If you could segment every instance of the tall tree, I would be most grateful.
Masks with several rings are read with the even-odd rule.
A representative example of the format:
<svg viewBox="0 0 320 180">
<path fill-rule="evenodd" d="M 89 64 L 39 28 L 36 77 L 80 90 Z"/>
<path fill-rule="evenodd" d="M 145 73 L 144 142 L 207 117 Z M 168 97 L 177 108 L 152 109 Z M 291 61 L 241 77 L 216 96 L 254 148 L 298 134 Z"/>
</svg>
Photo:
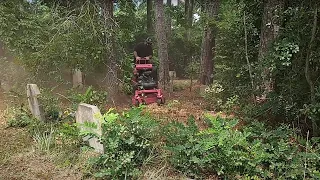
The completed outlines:
<svg viewBox="0 0 320 180">
<path fill-rule="evenodd" d="M 310 67 L 310 65 L 312 61 L 311 56 L 312 50 L 316 36 L 317 29 L 318 15 L 318 11 L 317 6 L 314 11 L 313 25 L 312 28 L 311 33 L 311 37 L 307 51 L 307 55 L 305 59 L 305 76 L 310 89 L 310 100 L 312 105 L 314 105 L 317 103 L 316 100 L 316 96 L 315 85 L 314 81 L 312 77 L 312 74 L 315 74 Z M 320 134 L 318 122 L 319 121 L 318 118 L 311 117 L 312 123 L 313 135 L 319 138 Z"/>
<path fill-rule="evenodd" d="M 104 31 L 104 41 L 106 50 L 105 54 L 106 60 L 107 75 L 106 73 L 106 83 L 108 86 L 107 93 L 108 91 L 108 96 L 109 100 L 113 101 L 113 96 L 114 98 L 117 92 L 117 82 L 118 80 L 117 75 L 117 71 L 115 45 L 115 40 L 113 32 L 115 32 L 114 27 L 115 29 L 115 25 L 113 19 L 113 1 L 107 0 L 101 0 L 101 5 L 103 21 Z"/>
<path fill-rule="evenodd" d="M 269 48 L 272 44 L 277 38 L 279 34 L 280 26 L 282 21 L 281 18 L 282 17 L 281 13 L 283 12 L 284 6 L 284 0 L 264 0 L 264 7 L 261 28 L 260 41 L 259 54 L 259 58 L 260 62 L 265 60 L 265 58 Z M 262 76 L 262 85 L 263 97 L 265 98 L 266 95 L 273 90 L 273 81 L 271 78 L 270 72 L 268 67 L 264 67 L 263 69 Z M 260 63 L 263 64 L 265 63 Z"/>
<path fill-rule="evenodd" d="M 216 44 L 215 42 L 217 30 L 215 23 L 217 20 L 218 11 L 220 2 L 218 1 L 220 0 L 206 0 L 205 3 L 205 12 L 207 16 L 206 18 L 206 22 L 204 30 L 204 34 L 202 43 L 201 62 L 200 83 L 204 85 L 207 85 L 212 83 L 213 81 L 214 63 L 213 59 L 215 55 L 215 48 Z"/>
<path fill-rule="evenodd" d="M 194 4 L 195 0 L 186 0 L 185 3 L 185 23 L 188 30 L 187 38 L 189 39 L 190 37 L 191 31 L 190 31 L 192 27 L 193 18 L 193 14 Z"/>
<path fill-rule="evenodd" d="M 172 19 L 171 14 L 172 6 L 172 2 L 171 0 L 167 0 L 167 4 L 166 2 L 168 9 L 167 8 L 168 12 L 166 15 L 167 15 L 167 36 L 169 40 L 169 38 L 171 33 Z"/>
<path fill-rule="evenodd" d="M 151 35 L 153 31 L 152 20 L 152 0 L 147 0 L 147 29 L 149 37 Z"/>
<path fill-rule="evenodd" d="M 168 50 L 168 42 L 166 33 L 167 33 L 166 29 L 166 25 L 164 9 L 163 1 L 161 1 L 155 0 L 156 16 L 156 34 L 158 46 L 159 66 L 159 78 L 160 86 L 164 89 L 166 89 L 169 83 L 169 69 Z"/>
</svg>

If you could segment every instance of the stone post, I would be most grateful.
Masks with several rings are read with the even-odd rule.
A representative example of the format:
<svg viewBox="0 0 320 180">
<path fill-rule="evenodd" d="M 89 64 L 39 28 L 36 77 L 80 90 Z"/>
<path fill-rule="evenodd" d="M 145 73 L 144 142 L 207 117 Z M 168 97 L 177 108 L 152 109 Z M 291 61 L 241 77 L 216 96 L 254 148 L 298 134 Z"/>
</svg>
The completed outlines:
<svg viewBox="0 0 320 180">
<path fill-rule="evenodd" d="M 73 72 L 73 88 L 82 88 L 83 86 L 82 72 L 78 69 L 74 69 Z"/>
<path fill-rule="evenodd" d="M 37 96 L 40 95 L 40 91 L 37 85 L 35 84 L 27 84 L 27 93 L 29 108 L 34 117 L 42 121 L 44 121 L 43 111 L 40 104 L 38 99 Z"/>
<path fill-rule="evenodd" d="M 174 71 L 169 71 L 170 83 L 170 92 L 173 92 L 174 82 L 175 77 L 176 79 L 176 72 Z"/>
<path fill-rule="evenodd" d="M 91 104 L 80 103 L 77 110 L 76 115 L 76 121 L 77 123 L 82 124 L 86 122 L 94 123 L 97 125 L 97 129 L 89 129 L 85 127 L 81 127 L 81 130 L 87 130 L 101 136 L 102 134 L 101 122 L 99 118 L 97 117 L 101 116 L 100 110 L 96 107 L 98 106 L 89 105 Z M 94 138 L 86 137 L 82 140 L 87 141 L 88 141 L 90 146 L 94 148 L 96 152 L 100 153 L 104 153 L 104 151 L 103 144 L 100 143 L 97 138 Z"/>
</svg>

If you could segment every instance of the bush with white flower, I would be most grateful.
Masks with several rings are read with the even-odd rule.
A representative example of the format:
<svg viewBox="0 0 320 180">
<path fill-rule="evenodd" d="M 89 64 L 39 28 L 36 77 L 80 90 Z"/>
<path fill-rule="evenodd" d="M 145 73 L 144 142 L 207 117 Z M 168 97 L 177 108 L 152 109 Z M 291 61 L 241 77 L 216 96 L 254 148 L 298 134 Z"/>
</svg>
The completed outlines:
<svg viewBox="0 0 320 180">
<path fill-rule="evenodd" d="M 205 88 L 204 94 L 203 96 L 205 100 L 207 103 L 206 105 L 209 110 L 215 110 L 220 109 L 221 105 L 222 107 L 223 102 L 221 96 L 222 98 L 222 93 L 224 90 L 224 89 L 221 84 L 217 82 L 212 82 L 214 83 Z"/>
</svg>

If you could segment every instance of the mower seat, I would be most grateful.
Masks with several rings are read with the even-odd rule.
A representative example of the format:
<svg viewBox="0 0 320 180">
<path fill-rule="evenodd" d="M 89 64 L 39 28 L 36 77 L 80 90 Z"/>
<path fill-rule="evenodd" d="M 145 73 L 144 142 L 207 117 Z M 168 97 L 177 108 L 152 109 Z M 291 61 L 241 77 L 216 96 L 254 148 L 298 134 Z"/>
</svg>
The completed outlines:
<svg viewBox="0 0 320 180">
<path fill-rule="evenodd" d="M 157 84 L 153 81 L 151 82 L 141 82 L 140 84 L 143 88 L 144 89 L 148 90 L 151 89 L 156 88 Z"/>
</svg>

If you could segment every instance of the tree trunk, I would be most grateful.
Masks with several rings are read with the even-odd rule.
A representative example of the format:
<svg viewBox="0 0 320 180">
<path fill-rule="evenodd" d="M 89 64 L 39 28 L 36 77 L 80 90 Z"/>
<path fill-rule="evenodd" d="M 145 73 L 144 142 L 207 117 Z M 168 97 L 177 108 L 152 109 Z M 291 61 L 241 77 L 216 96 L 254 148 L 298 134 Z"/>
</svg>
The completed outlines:
<svg viewBox="0 0 320 180">
<path fill-rule="evenodd" d="M 194 1 L 195 0 L 186 0 L 185 3 L 185 26 L 187 30 L 187 39 L 190 39 L 190 34 L 192 26 L 193 18 Z"/>
<path fill-rule="evenodd" d="M 312 30 L 311 37 L 309 44 L 309 47 L 307 52 L 307 56 L 305 60 L 305 76 L 307 81 L 309 85 L 310 91 L 310 100 L 312 105 L 314 105 L 316 102 L 316 97 L 314 81 L 311 77 L 312 73 L 311 69 L 309 64 L 311 60 L 311 57 L 310 59 L 313 43 L 315 39 L 317 28 L 317 20 L 318 22 L 317 11 L 318 13 L 317 7 L 314 12 L 314 18 Z M 312 122 L 313 134 L 313 136 L 318 137 L 320 136 L 320 131 L 317 122 L 318 119 L 314 118 L 311 118 Z"/>
<path fill-rule="evenodd" d="M 171 14 L 172 8 L 172 2 L 171 0 L 167 0 L 167 4 L 168 8 L 167 9 L 167 13 L 165 13 L 167 18 L 166 19 L 167 27 L 166 25 L 167 29 L 167 32 L 166 37 L 167 35 L 167 40 L 169 43 L 171 35 L 172 18 Z M 174 63 L 173 61 L 172 63 L 172 59 L 168 50 L 168 55 L 169 67 L 171 67 L 173 67 Z M 169 68 L 169 72 L 171 70 L 173 71 L 175 69 L 171 69 Z M 169 88 L 172 89 L 172 87 Z M 171 82 L 170 85 L 171 87 Z"/>
<path fill-rule="evenodd" d="M 164 9 L 163 1 L 161 1 L 155 0 L 156 16 L 156 34 L 158 46 L 159 66 L 159 81 L 160 87 L 164 89 L 165 90 L 169 83 L 169 70 L 168 51 L 168 46 L 166 32 L 166 25 Z"/>
<path fill-rule="evenodd" d="M 103 19 L 104 27 L 104 31 L 106 54 L 105 53 L 106 59 L 106 64 L 107 72 L 105 80 L 106 82 L 108 95 L 108 99 L 114 103 L 114 98 L 116 95 L 118 91 L 117 84 L 118 83 L 116 63 L 117 63 L 116 59 L 115 46 L 115 40 L 113 34 L 115 26 L 113 20 L 113 1 L 107 0 L 101 0 L 102 15 Z"/>
<path fill-rule="evenodd" d="M 187 27 L 190 29 L 192 27 L 193 17 L 194 1 L 195 0 L 190 0 L 188 1 L 189 5 L 188 3 L 187 15 L 186 13 L 187 19 Z"/>
<path fill-rule="evenodd" d="M 214 63 L 213 59 L 215 55 L 215 36 L 216 38 L 217 29 L 216 25 L 212 24 L 210 20 L 206 22 L 206 25 L 204 29 L 204 34 L 202 43 L 201 60 L 200 84 L 206 85 L 211 84 L 213 81 Z M 219 5 L 219 0 L 209 0 L 207 2 L 205 10 L 207 15 L 210 19 L 214 19 L 217 20 L 218 11 Z"/>
<path fill-rule="evenodd" d="M 189 9 L 189 2 L 190 0 L 185 0 L 184 3 L 185 4 L 185 15 L 187 15 L 188 14 L 188 9 Z M 185 18 L 186 22 L 187 22 L 187 16 L 186 16 L 186 19 Z M 186 24 L 187 24 L 187 23 Z"/>
<path fill-rule="evenodd" d="M 264 0 L 264 7 L 262 23 L 261 27 L 260 42 L 259 55 L 259 59 L 261 62 L 264 60 L 265 56 L 267 53 L 269 48 L 279 35 L 279 31 L 282 20 L 281 19 L 281 14 L 284 8 L 284 0 Z M 268 66 L 263 69 L 262 76 L 262 83 L 263 97 L 266 97 L 267 93 L 273 91 L 273 81 L 270 74 Z"/>
<path fill-rule="evenodd" d="M 152 0 L 147 0 L 147 31 L 149 36 L 151 35 L 153 31 L 152 22 Z"/>
<path fill-rule="evenodd" d="M 172 7 L 172 3 L 171 5 L 172 1 L 171 0 L 167 0 L 168 12 L 166 15 L 167 15 L 167 39 L 169 39 L 171 32 L 172 20 L 171 13 Z"/>
</svg>

